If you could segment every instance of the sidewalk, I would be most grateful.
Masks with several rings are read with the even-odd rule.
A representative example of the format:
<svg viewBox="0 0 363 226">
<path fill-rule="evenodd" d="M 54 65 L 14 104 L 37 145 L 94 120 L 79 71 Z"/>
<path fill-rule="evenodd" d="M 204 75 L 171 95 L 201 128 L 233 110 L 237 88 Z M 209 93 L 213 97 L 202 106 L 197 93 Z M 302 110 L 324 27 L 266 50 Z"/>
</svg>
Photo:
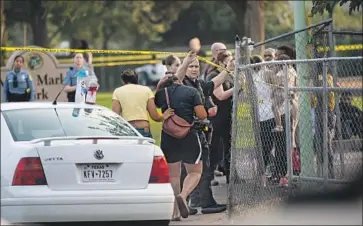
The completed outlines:
<svg viewBox="0 0 363 226">
<path fill-rule="evenodd" d="M 171 222 L 170 225 L 221 225 L 223 221 L 224 222 L 227 221 L 227 216 L 226 212 L 219 213 L 215 214 L 202 214 L 200 213 L 200 208 L 197 209 L 199 209 L 199 213 L 196 215 L 190 216 L 186 219 L 182 219 L 182 221 L 176 222 Z M 227 202 L 227 186 L 226 181 L 224 176 L 222 177 L 216 177 L 220 184 L 219 186 L 212 186 L 214 197 L 218 203 L 222 204 L 226 204 Z"/>
<path fill-rule="evenodd" d="M 171 222 L 170 225 L 303 225 L 344 225 L 348 224 L 353 225 L 362 225 L 362 198 L 356 200 L 331 203 L 312 203 L 284 206 L 280 206 L 272 209 L 267 206 L 265 208 L 251 209 L 243 215 L 237 213 L 229 220 L 226 212 L 214 214 L 201 214 L 199 208 L 199 212 L 197 215 L 191 216 L 178 222 Z M 214 196 L 218 203 L 225 204 L 227 201 L 227 186 L 225 181 L 225 177 L 216 177 L 220 184 L 219 186 L 212 187 Z"/>
</svg>

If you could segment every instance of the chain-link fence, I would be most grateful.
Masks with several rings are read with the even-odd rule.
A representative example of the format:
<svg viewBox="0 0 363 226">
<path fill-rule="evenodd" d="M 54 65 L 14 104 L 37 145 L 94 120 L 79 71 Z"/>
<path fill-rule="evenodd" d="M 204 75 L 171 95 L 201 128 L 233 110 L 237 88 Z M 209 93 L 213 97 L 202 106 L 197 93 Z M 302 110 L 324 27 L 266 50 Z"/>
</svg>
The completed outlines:
<svg viewBox="0 0 363 226">
<path fill-rule="evenodd" d="M 234 213 L 245 214 L 263 209 L 273 209 L 273 205 L 280 204 L 284 198 L 296 191 L 307 191 L 311 192 L 317 189 L 328 189 L 345 184 L 362 173 L 362 143 L 363 127 L 361 122 L 363 118 L 362 107 L 362 88 L 363 62 L 362 57 L 328 58 L 323 54 L 319 60 L 317 54 L 317 46 L 323 46 L 330 39 L 322 33 L 319 38 L 315 36 L 310 53 L 317 59 L 290 60 L 283 57 L 279 60 L 250 64 L 251 52 L 253 44 L 246 38 L 236 41 L 236 63 L 232 132 L 231 175 L 228 194 L 229 200 L 229 213 Z M 341 70 L 336 71 L 334 65 L 344 65 Z M 341 123 L 336 123 L 338 115 Z M 303 48 L 304 42 L 297 48 Z M 305 41 L 305 51 L 308 45 Z M 339 129 L 340 135 L 335 134 Z"/>
</svg>

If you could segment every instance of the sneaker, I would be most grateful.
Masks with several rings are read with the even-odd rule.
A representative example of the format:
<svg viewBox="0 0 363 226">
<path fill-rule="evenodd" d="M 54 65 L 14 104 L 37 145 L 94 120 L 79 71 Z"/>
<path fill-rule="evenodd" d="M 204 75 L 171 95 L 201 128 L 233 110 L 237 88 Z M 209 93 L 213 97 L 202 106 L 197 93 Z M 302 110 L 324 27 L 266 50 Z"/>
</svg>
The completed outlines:
<svg viewBox="0 0 363 226">
<path fill-rule="evenodd" d="M 227 207 L 225 204 L 217 204 L 204 208 L 203 207 L 201 211 L 203 214 L 207 214 L 218 213 L 226 211 Z"/>
<path fill-rule="evenodd" d="M 219 184 L 219 182 L 215 180 L 212 180 L 211 182 L 211 186 L 218 186 Z"/>
<path fill-rule="evenodd" d="M 221 172 L 217 170 L 215 170 L 214 173 L 215 176 L 219 177 L 224 175 L 223 172 Z"/>
<path fill-rule="evenodd" d="M 195 208 L 189 207 L 189 215 L 194 215 L 198 213 L 198 210 Z"/>
<path fill-rule="evenodd" d="M 280 180 L 279 184 L 282 186 L 288 186 L 288 181 L 287 177 L 282 177 Z"/>
<path fill-rule="evenodd" d="M 267 178 L 271 178 L 272 176 L 272 169 L 273 165 L 272 164 L 268 164 L 266 168 L 265 175 Z"/>
<path fill-rule="evenodd" d="M 274 132 L 283 132 L 284 130 L 282 126 L 277 126 L 271 131 Z"/>
<path fill-rule="evenodd" d="M 201 207 L 200 203 L 192 202 L 191 201 L 189 206 L 192 208 L 196 208 Z"/>
</svg>

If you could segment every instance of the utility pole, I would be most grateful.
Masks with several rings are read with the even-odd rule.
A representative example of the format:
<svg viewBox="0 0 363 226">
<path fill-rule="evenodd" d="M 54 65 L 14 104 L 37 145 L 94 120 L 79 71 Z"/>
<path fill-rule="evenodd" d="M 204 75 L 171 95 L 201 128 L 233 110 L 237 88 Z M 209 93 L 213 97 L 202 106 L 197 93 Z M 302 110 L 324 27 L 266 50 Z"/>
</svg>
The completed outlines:
<svg viewBox="0 0 363 226">
<path fill-rule="evenodd" d="M 309 93 L 305 92 L 299 92 L 299 131 L 297 131 L 300 139 L 301 172 L 301 177 L 315 177 L 314 162 L 313 144 L 312 127 L 312 118 Z M 306 28 L 306 14 L 305 1 L 294 1 L 294 24 L 295 30 L 302 29 Z M 304 59 L 308 58 L 307 50 L 308 36 L 307 31 L 301 31 L 303 32 L 296 33 L 295 36 L 296 56 L 297 60 Z M 310 82 L 308 77 L 309 71 L 309 64 L 297 64 L 298 83 L 298 87 L 309 87 Z"/>
</svg>

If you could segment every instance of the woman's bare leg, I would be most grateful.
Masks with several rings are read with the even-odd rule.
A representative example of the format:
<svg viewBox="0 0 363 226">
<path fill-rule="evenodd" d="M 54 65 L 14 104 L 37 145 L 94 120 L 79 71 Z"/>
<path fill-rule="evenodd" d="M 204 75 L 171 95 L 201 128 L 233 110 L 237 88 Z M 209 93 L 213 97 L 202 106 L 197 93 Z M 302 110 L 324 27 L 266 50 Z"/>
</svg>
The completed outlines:
<svg viewBox="0 0 363 226">
<path fill-rule="evenodd" d="M 198 184 L 200 180 L 202 172 L 202 166 L 203 168 L 202 161 L 201 161 L 197 164 L 188 164 L 184 163 L 185 166 L 188 174 L 187 175 L 184 181 L 183 185 L 183 189 L 180 194 L 185 200 L 188 196 L 195 188 Z"/>
<path fill-rule="evenodd" d="M 171 186 L 172 186 L 174 193 L 175 197 L 176 196 L 180 194 L 180 182 L 181 166 L 181 162 L 176 162 L 178 163 L 169 163 L 168 165 L 170 177 Z M 180 212 L 176 202 L 175 200 L 174 205 L 174 209 L 172 219 L 175 219 L 180 218 Z"/>
<path fill-rule="evenodd" d="M 202 172 L 202 161 L 201 161 L 197 164 L 188 164 L 184 163 L 185 166 L 188 174 L 184 180 L 183 187 L 181 192 L 176 198 L 180 213 L 183 218 L 187 218 L 189 214 L 189 211 L 186 200 L 188 196 L 195 188 L 198 184 L 200 180 Z"/>
<path fill-rule="evenodd" d="M 278 96 L 275 96 L 275 98 L 273 98 L 272 105 L 272 110 L 275 118 L 275 122 L 276 124 L 274 129 L 272 130 L 275 131 L 279 132 L 283 131 L 283 126 L 281 118 L 280 110 L 279 108 L 281 105 L 279 100 L 277 100 Z"/>
<path fill-rule="evenodd" d="M 299 119 L 298 116 L 298 104 L 296 100 L 292 100 L 291 102 L 292 106 L 291 111 L 291 118 L 292 124 L 291 122 L 292 129 L 291 127 L 292 133 L 292 141 L 293 147 L 297 147 L 296 140 L 296 131 Z"/>
</svg>

